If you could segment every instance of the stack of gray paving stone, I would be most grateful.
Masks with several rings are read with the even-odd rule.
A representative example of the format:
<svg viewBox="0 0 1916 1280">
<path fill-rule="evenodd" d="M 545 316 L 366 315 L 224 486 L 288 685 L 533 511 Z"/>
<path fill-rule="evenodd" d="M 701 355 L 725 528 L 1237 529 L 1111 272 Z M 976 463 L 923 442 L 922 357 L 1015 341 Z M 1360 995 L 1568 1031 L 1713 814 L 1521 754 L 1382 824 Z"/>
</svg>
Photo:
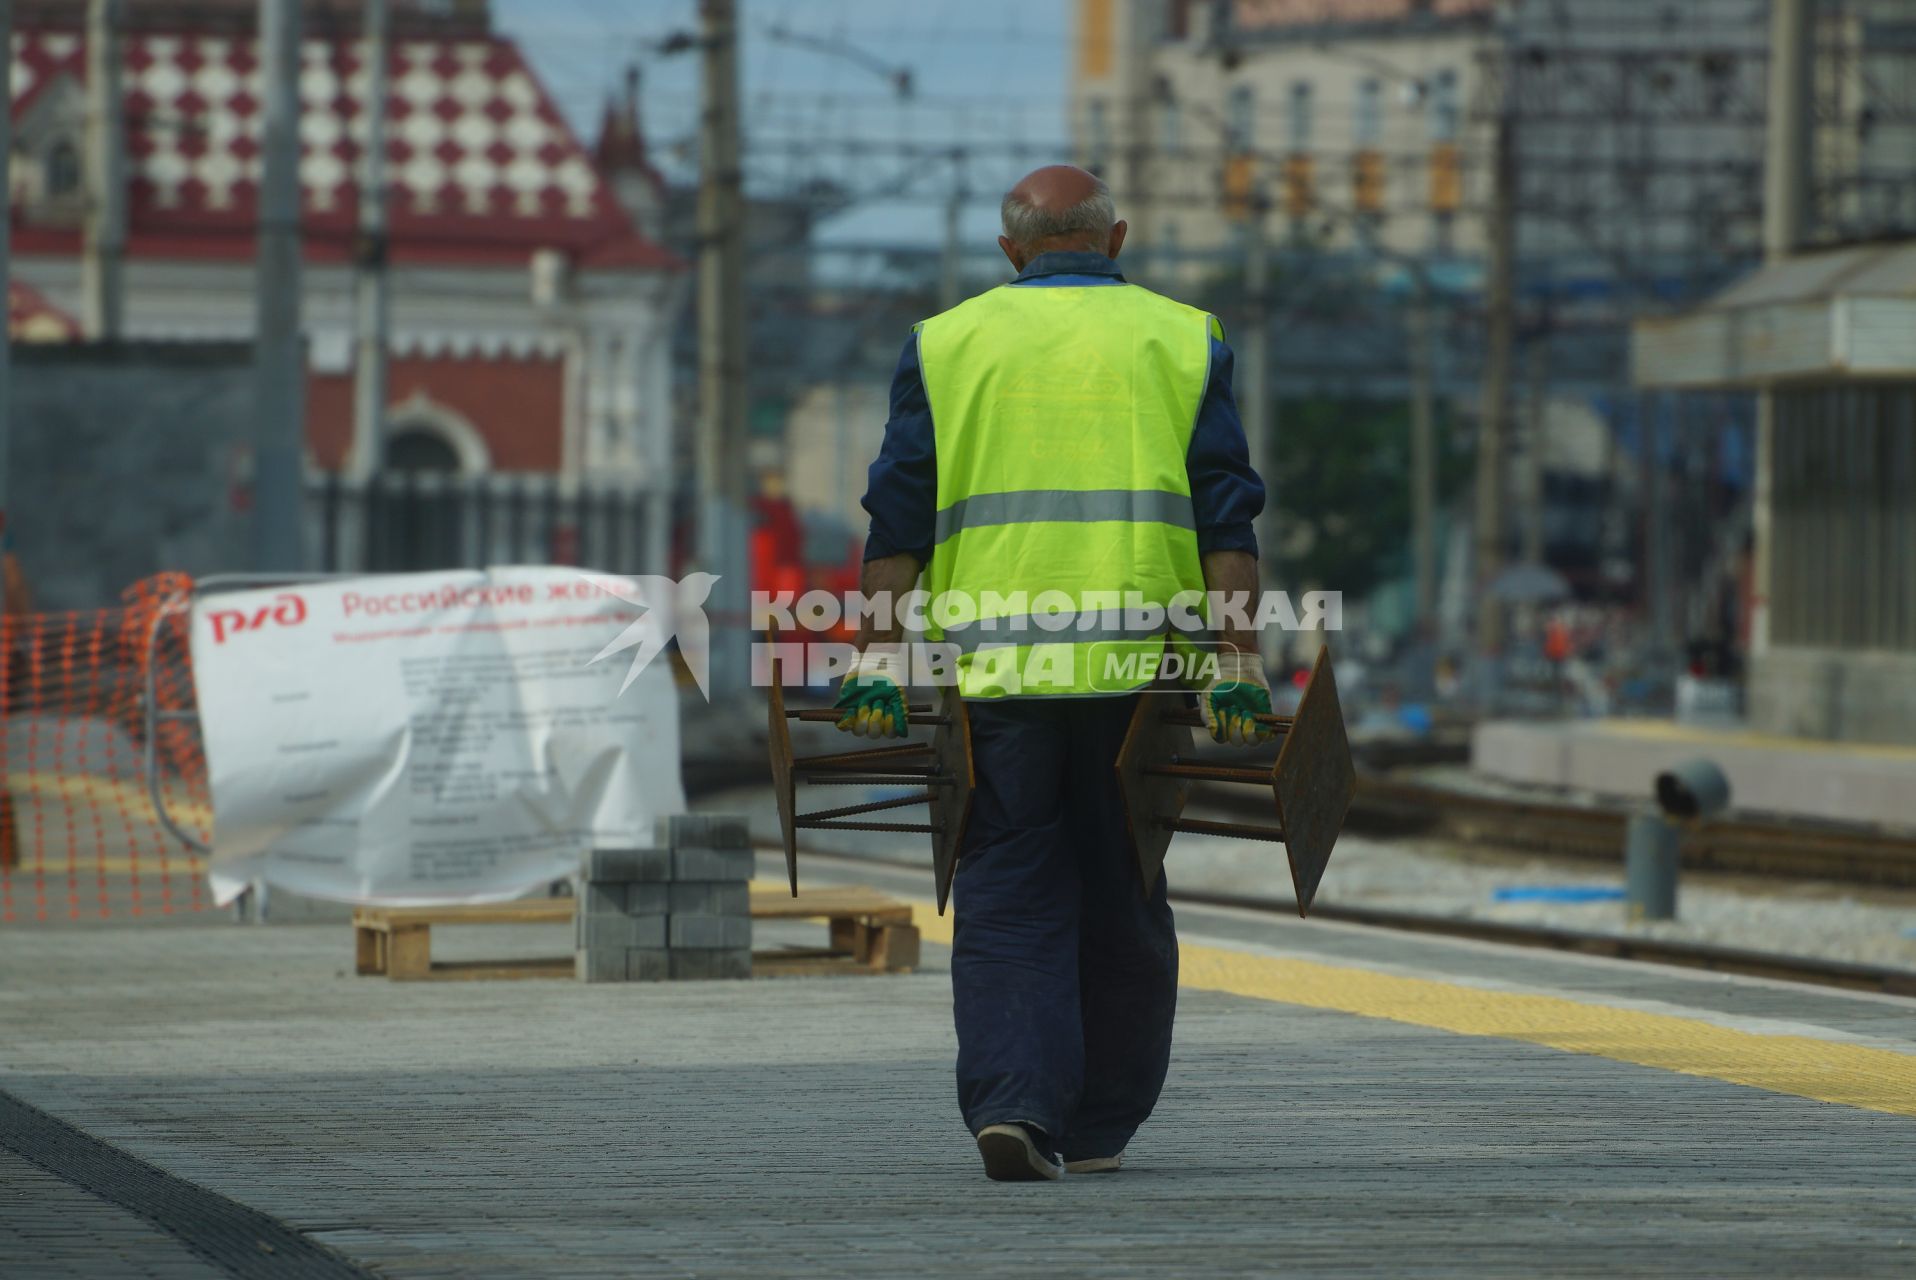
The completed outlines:
<svg viewBox="0 0 1916 1280">
<path fill-rule="evenodd" d="M 752 937 L 748 886 L 756 865 L 744 817 L 680 814 L 660 821 L 655 848 L 593 850 L 583 858 L 575 923 L 576 973 L 581 981 L 602 982 L 751 977 Z"/>
</svg>

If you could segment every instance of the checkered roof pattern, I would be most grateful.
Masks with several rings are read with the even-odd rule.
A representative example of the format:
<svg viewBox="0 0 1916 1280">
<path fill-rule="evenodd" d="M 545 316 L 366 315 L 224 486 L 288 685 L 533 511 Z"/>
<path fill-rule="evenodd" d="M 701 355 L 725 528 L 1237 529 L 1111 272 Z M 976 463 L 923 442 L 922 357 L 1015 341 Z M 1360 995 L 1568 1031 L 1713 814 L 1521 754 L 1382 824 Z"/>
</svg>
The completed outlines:
<svg viewBox="0 0 1916 1280">
<path fill-rule="evenodd" d="M 513 42 L 494 37 L 396 40 L 392 49 L 388 173 L 394 253 L 403 256 L 410 243 L 443 257 L 461 250 L 478 260 L 549 246 L 620 266 L 674 265 L 672 256 L 640 237 Z M 219 254 L 233 233 L 243 233 L 249 252 L 261 164 L 262 90 L 257 39 L 251 36 L 141 32 L 125 39 L 131 249 L 138 254 L 143 239 Z M 345 242 L 354 226 L 367 75 L 361 42 L 353 39 L 306 39 L 301 57 L 301 181 L 308 238 Z M 85 81 L 85 40 L 75 31 L 28 31 L 15 35 L 12 72 L 16 120 L 63 75 Z"/>
</svg>

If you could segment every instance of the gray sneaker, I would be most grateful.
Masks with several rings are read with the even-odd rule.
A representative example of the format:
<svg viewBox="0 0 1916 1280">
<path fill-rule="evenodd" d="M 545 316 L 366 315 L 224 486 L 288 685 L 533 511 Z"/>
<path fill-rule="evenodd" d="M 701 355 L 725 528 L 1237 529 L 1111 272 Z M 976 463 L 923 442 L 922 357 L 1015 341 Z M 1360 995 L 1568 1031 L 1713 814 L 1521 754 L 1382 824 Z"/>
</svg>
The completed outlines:
<svg viewBox="0 0 1916 1280">
<path fill-rule="evenodd" d="M 989 1178 L 998 1181 L 1024 1181 L 1057 1180 L 1063 1175 L 1063 1169 L 1052 1156 L 1040 1149 L 1027 1126 L 1015 1123 L 989 1125 L 980 1130 L 975 1138 Z"/>
<path fill-rule="evenodd" d="M 1066 1172 L 1074 1175 L 1117 1172 L 1122 1166 L 1123 1152 L 1111 1156 L 1095 1157 L 1065 1161 L 1063 1167 Z"/>
</svg>

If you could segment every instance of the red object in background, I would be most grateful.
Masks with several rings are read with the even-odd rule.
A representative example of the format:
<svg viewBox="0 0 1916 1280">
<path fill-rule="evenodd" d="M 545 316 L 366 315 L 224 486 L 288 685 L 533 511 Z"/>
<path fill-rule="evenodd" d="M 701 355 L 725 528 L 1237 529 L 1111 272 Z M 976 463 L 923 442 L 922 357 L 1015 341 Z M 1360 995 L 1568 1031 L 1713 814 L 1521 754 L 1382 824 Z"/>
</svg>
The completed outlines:
<svg viewBox="0 0 1916 1280">
<path fill-rule="evenodd" d="M 750 539 L 751 589 L 773 595 L 789 592 L 794 599 L 809 591 L 824 590 L 839 599 L 858 588 L 862 567 L 861 549 L 856 538 L 845 537 L 835 561 L 808 561 L 805 557 L 808 542 L 802 518 L 788 499 L 760 497 L 751 500 L 754 523 Z M 803 638 L 850 641 L 856 629 L 841 622 L 825 633 L 809 633 Z"/>
<path fill-rule="evenodd" d="M 1544 645 L 1544 656 L 1552 662 L 1563 662 L 1570 657 L 1572 650 L 1571 640 L 1568 628 L 1560 618 L 1554 618 L 1547 624 Z"/>
</svg>

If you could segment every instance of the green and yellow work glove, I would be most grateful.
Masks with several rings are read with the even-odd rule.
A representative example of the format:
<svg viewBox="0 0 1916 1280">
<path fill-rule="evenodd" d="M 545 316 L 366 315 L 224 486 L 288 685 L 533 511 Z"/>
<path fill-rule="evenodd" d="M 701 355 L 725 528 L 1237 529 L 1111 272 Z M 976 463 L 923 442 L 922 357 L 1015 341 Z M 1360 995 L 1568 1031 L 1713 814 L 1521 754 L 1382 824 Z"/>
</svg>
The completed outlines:
<svg viewBox="0 0 1916 1280">
<path fill-rule="evenodd" d="M 1248 746 L 1268 741 L 1274 734 L 1273 726 L 1258 721 L 1255 717 L 1272 715 L 1271 691 L 1258 654 L 1231 649 L 1218 652 L 1215 673 L 1208 679 L 1199 695 L 1200 710 L 1206 726 L 1214 740 L 1221 744 Z"/>
<path fill-rule="evenodd" d="M 907 706 L 901 674 L 903 666 L 903 654 L 868 651 L 857 657 L 843 679 L 834 707 L 840 713 L 836 725 L 839 730 L 873 738 L 908 736 Z"/>
</svg>

